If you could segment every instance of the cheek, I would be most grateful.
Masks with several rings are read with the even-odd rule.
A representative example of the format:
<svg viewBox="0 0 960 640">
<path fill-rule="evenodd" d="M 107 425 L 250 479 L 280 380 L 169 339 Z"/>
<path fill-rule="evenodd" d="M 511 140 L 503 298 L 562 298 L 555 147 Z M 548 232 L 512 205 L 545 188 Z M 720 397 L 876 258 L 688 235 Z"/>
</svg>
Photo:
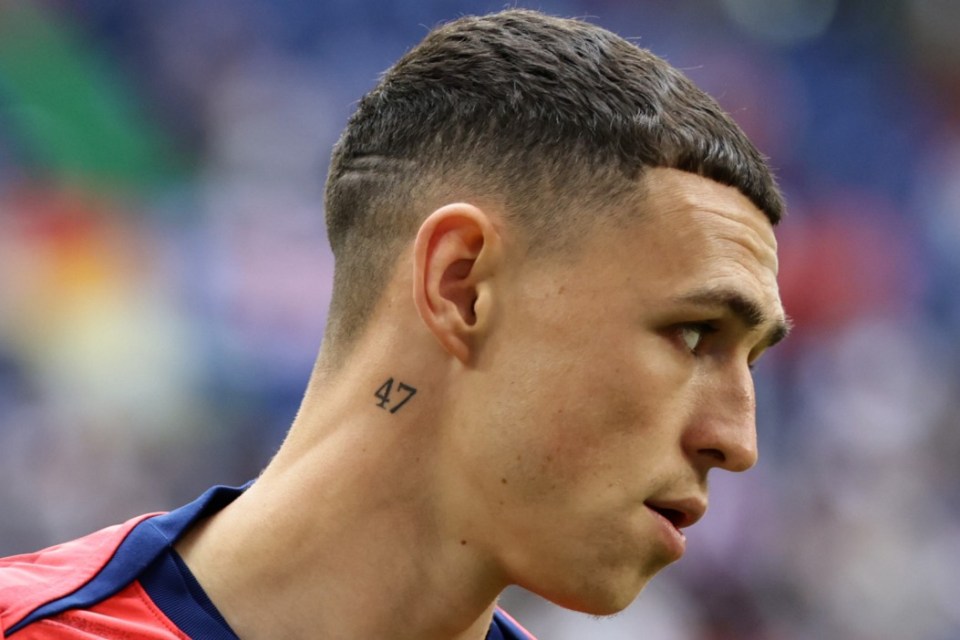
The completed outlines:
<svg viewBox="0 0 960 640">
<path fill-rule="evenodd" d="M 689 373 L 659 340 L 655 337 L 633 350 L 610 350 L 602 364 L 584 372 L 572 387 L 562 410 L 563 414 L 552 433 L 555 459 L 563 460 L 570 467 L 596 473 L 601 480 L 617 483 L 635 483 L 645 475 L 655 473 L 658 466 L 673 460 L 672 453 L 677 450 L 692 407 L 693 380 Z"/>
<path fill-rule="evenodd" d="M 685 374 L 675 346 L 660 335 L 642 327 L 613 322 L 602 316 L 561 325 L 527 322 L 510 327 L 509 336 L 488 347 L 476 381 L 477 398 L 471 409 L 482 423 L 483 455 L 497 466 L 497 481 L 514 479 L 533 496 L 543 497 L 546 493 L 577 482 L 590 484 L 595 490 L 595 482 L 620 483 L 638 472 L 637 464 L 646 464 L 650 452 L 661 452 L 678 419 L 678 398 Z M 547 309 L 542 312 L 548 318 L 558 317 Z"/>
<path fill-rule="evenodd" d="M 516 370 L 523 374 L 505 381 L 504 395 L 514 399 L 501 404 L 496 413 L 494 429 L 508 429 L 502 436 L 516 444 L 505 475 L 515 477 L 531 498 L 542 499 L 562 486 L 566 492 L 579 485 L 589 493 L 633 481 L 651 454 L 662 452 L 664 439 L 670 436 L 671 411 L 665 406 L 663 389 L 648 385 L 644 369 L 624 362 L 577 359 L 548 371 L 529 360 Z"/>
</svg>

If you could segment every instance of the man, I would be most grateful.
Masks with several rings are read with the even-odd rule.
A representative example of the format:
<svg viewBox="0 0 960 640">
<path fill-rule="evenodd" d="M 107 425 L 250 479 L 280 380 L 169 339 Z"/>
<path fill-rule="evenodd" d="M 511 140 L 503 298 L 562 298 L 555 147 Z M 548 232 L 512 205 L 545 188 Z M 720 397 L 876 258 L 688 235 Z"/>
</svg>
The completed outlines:
<svg viewBox="0 0 960 640">
<path fill-rule="evenodd" d="M 761 156 L 717 105 L 668 64 L 605 30 L 580 22 L 512 9 L 492 16 L 464 18 L 436 29 L 396 64 L 361 102 L 334 152 L 326 192 L 327 228 L 336 259 L 334 292 L 324 344 L 300 410 L 284 444 L 258 480 L 242 490 L 215 488 L 193 504 L 165 515 L 143 517 L 50 550 L 6 560 L 0 567 L 0 625 L 10 637 L 289 638 L 464 639 L 531 637 L 495 605 L 505 586 L 516 583 L 563 606 L 603 616 L 625 608 L 654 574 L 684 553 L 683 532 L 705 513 L 708 470 L 744 471 L 757 460 L 751 364 L 787 332 L 776 283 L 777 259 L 773 228 L 781 216 L 782 201 Z"/>
</svg>

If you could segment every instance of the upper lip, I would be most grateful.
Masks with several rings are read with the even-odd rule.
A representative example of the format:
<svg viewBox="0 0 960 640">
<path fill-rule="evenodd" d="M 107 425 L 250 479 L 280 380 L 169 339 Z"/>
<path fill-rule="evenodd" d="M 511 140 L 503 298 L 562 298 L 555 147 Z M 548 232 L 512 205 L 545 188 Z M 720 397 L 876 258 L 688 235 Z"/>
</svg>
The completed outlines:
<svg viewBox="0 0 960 640">
<path fill-rule="evenodd" d="M 706 500 L 695 497 L 677 499 L 654 499 L 648 500 L 643 504 L 666 518 L 678 529 L 691 526 L 702 518 L 707 508 Z"/>
</svg>

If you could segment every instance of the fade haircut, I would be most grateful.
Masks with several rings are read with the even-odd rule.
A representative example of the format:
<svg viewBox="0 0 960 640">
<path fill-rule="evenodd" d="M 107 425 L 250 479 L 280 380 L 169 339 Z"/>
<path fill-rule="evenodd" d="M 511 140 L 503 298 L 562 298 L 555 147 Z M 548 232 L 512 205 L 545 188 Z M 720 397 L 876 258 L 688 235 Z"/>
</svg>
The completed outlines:
<svg viewBox="0 0 960 640">
<path fill-rule="evenodd" d="M 465 17 L 436 28 L 383 75 L 377 86 L 360 101 L 333 153 L 325 195 L 328 235 L 335 258 L 334 289 L 324 346 L 341 353 L 357 338 L 380 298 L 400 251 L 412 241 L 420 224 L 435 207 L 453 201 L 486 198 L 502 204 L 502 213 L 527 239 L 531 251 L 552 252 L 567 246 L 616 207 L 607 206 L 637 190 L 639 179 L 647 167 L 668 167 L 694 173 L 737 188 L 776 225 L 782 215 L 783 201 L 763 157 L 717 103 L 666 61 L 606 30 L 583 21 L 553 17 L 529 10 L 509 10 L 481 17 Z"/>
</svg>

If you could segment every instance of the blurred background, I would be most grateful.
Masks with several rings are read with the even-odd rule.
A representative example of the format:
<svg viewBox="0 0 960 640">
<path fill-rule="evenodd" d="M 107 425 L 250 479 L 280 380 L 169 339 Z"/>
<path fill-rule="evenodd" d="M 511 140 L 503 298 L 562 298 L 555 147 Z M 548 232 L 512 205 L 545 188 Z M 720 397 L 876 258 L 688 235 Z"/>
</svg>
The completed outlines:
<svg viewBox="0 0 960 640">
<path fill-rule="evenodd" d="M 256 475 L 274 451 L 293 417 L 320 341 L 331 283 L 332 258 L 326 245 L 321 196 L 329 152 L 357 99 L 376 82 L 378 74 L 441 20 L 504 8 L 502 1 L 276 0 L 0 0 L 0 555 L 33 550 L 145 512 L 177 507 L 214 483 L 238 484 Z M 761 462 L 747 475 L 713 478 L 710 514 L 692 531 L 688 556 L 657 579 L 631 608 L 613 619 L 598 620 L 558 610 L 516 589 L 505 596 L 506 607 L 544 640 L 593 637 L 662 640 L 783 639 L 948 640 L 960 638 L 960 339 L 960 3 L 950 0 L 522 0 L 516 4 L 598 22 L 665 57 L 720 100 L 773 162 L 790 205 L 780 232 L 782 297 L 797 326 L 791 339 L 757 368 Z"/>
</svg>

